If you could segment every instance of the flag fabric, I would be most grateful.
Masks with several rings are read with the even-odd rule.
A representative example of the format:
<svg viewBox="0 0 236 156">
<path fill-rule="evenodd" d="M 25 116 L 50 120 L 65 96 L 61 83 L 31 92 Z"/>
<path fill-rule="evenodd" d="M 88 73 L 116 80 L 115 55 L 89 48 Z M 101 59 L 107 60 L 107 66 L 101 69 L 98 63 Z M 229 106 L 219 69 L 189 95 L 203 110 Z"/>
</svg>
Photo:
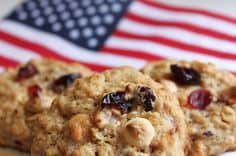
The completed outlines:
<svg viewBox="0 0 236 156">
<path fill-rule="evenodd" d="M 131 65 L 137 68 L 141 68 L 146 62 L 170 58 L 175 59 L 198 60 L 215 63 L 219 67 L 235 72 L 236 61 L 236 18 L 231 17 L 207 10 L 198 8 L 182 7 L 176 6 L 172 4 L 168 4 L 168 1 L 163 2 L 152 0 L 29 0 L 18 7 L 0 22 L 0 71 L 26 61 L 33 58 L 46 57 L 71 62 L 77 61 L 88 66 L 96 71 L 101 71 L 108 68 L 124 65 Z"/>
</svg>

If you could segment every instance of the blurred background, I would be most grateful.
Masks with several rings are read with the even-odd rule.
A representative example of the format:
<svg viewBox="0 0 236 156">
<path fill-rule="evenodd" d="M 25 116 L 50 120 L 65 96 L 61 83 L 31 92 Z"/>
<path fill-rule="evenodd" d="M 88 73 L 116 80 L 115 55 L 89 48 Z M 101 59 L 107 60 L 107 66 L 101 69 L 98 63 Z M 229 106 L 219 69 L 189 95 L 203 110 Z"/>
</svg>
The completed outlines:
<svg viewBox="0 0 236 156">
<path fill-rule="evenodd" d="M 50 57 L 69 62 L 78 61 L 88 66 L 97 71 L 101 71 L 108 68 L 124 65 L 131 65 L 137 68 L 141 68 L 146 62 L 168 58 L 192 60 L 197 59 L 202 61 L 215 63 L 219 67 L 235 72 L 234 68 L 236 57 L 236 0 L 230 0 L 224 1 L 220 0 L 107 0 L 4 0 L 0 0 L 0 18 L 4 18 L 0 24 L 0 71 L 17 64 L 26 62 L 30 59 L 40 57 Z M 14 63 L 8 63 L 9 60 Z M 11 53 L 5 51 L 11 51 Z"/>
<path fill-rule="evenodd" d="M 23 63 L 33 58 L 44 57 L 49 57 L 68 62 L 78 61 L 96 71 L 100 71 L 118 66 L 129 65 L 140 68 L 149 61 L 154 61 L 168 58 L 175 59 L 198 60 L 215 63 L 218 67 L 235 72 L 236 61 L 236 13 L 235 8 L 236 4 L 236 0 L 228 0 L 223 2 L 222 0 L 107 0 L 5 0 L 0 0 L 0 18 L 3 18 L 0 24 L 0 71 L 4 71 L 7 67 L 13 67 L 20 63 Z"/>
<path fill-rule="evenodd" d="M 213 10 L 221 12 L 227 14 L 231 16 L 236 16 L 236 12 L 235 9 L 236 5 L 236 1 L 234 0 L 228 0 L 224 1 L 220 0 L 168 0 L 168 3 L 171 3 L 182 6 L 188 6 L 199 7 Z M 9 12 L 16 6 L 25 0 L 0 0 L 0 17 L 2 17 Z M 167 1 L 165 0 L 160 0 L 163 1 Z"/>
</svg>

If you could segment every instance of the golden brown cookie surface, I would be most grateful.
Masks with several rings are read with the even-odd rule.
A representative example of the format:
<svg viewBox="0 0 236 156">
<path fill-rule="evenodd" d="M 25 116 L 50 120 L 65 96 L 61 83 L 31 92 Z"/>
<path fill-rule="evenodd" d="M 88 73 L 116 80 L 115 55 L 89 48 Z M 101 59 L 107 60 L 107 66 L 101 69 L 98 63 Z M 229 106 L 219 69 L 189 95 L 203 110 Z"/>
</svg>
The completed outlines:
<svg viewBox="0 0 236 156">
<path fill-rule="evenodd" d="M 38 115 L 32 120 L 37 128 L 37 135 L 34 139 L 31 151 L 32 156 L 118 156 L 158 156 L 167 155 L 184 156 L 184 152 L 187 141 L 186 134 L 186 128 L 183 113 L 178 105 L 178 101 L 174 96 L 170 96 L 169 92 L 160 85 L 141 73 L 134 69 L 129 67 L 123 67 L 115 69 L 109 70 L 103 73 L 94 75 L 77 81 L 74 85 L 55 100 L 52 107 L 48 112 Z"/>
<path fill-rule="evenodd" d="M 10 69 L 2 74 L 0 76 L 0 128 L 0 145 L 4 146 L 17 148 L 24 151 L 29 151 L 32 138 L 31 135 L 31 130 L 26 120 L 31 117 L 33 114 L 41 112 L 44 110 L 49 108 L 53 99 L 61 92 L 72 84 L 74 80 L 81 77 L 90 75 L 92 72 L 85 67 L 79 64 L 68 64 L 52 60 L 33 60 L 15 69 Z"/>
<path fill-rule="evenodd" d="M 202 156 L 215 155 L 230 150 L 236 149 L 236 80 L 235 76 L 228 72 L 219 70 L 212 64 L 207 64 L 195 61 L 194 62 L 167 60 L 168 61 L 153 62 L 148 64 L 142 69 L 143 73 L 151 76 L 155 80 L 165 85 L 172 93 L 177 95 L 185 113 L 185 117 L 192 142 L 189 156 Z"/>
</svg>

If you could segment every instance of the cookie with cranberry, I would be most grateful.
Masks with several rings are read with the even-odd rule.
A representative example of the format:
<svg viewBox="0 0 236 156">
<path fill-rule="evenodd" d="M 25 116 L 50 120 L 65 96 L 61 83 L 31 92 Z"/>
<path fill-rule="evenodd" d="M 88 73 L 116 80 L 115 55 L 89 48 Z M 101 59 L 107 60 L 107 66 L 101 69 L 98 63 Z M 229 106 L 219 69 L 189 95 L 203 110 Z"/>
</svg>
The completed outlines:
<svg viewBox="0 0 236 156">
<path fill-rule="evenodd" d="M 33 142 L 31 152 L 32 156 L 118 156 L 141 156 L 158 155 L 156 156 L 167 155 L 184 156 L 187 141 L 186 134 L 186 126 L 184 120 L 184 116 L 178 104 L 178 100 L 173 96 L 164 88 L 160 85 L 131 67 L 121 67 L 119 68 L 106 71 L 100 74 L 96 74 L 86 78 L 78 80 L 75 84 L 55 100 L 49 111 L 36 116 L 31 120 L 37 128 L 37 134 Z"/>
<path fill-rule="evenodd" d="M 236 79 L 234 75 L 228 72 L 218 69 L 212 64 L 207 64 L 195 61 L 192 62 L 168 60 L 164 61 L 148 63 L 142 70 L 142 72 L 152 77 L 156 81 L 165 85 L 173 94 L 177 94 L 181 105 L 185 113 L 185 118 L 191 139 L 191 148 L 189 154 L 191 156 L 204 156 L 215 155 L 230 150 L 236 149 Z"/>
<path fill-rule="evenodd" d="M 24 151 L 28 151 L 30 149 L 31 139 L 32 141 L 31 133 L 31 129 L 26 120 L 36 113 L 42 112 L 44 110 L 49 108 L 53 99 L 72 84 L 75 80 L 75 79 L 90 75 L 91 71 L 85 67 L 77 63 L 73 64 L 68 64 L 57 61 L 44 59 L 41 60 L 33 60 L 25 64 L 20 66 L 15 69 L 10 69 L 4 73 L 0 75 L 0 141 L 0 145 L 4 146 L 17 148 Z"/>
</svg>

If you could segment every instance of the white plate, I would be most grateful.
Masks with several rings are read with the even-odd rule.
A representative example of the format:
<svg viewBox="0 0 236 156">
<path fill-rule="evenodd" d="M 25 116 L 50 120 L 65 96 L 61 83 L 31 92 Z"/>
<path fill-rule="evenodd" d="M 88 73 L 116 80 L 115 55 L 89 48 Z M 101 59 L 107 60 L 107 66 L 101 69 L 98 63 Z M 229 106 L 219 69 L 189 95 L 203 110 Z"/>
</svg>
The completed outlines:
<svg viewBox="0 0 236 156">
<path fill-rule="evenodd" d="M 0 156 L 30 156 L 28 154 L 20 153 L 12 150 L 6 149 L 1 149 L 0 147 Z M 223 154 L 220 156 L 236 156 L 236 152 L 228 152 L 230 153 Z"/>
</svg>

